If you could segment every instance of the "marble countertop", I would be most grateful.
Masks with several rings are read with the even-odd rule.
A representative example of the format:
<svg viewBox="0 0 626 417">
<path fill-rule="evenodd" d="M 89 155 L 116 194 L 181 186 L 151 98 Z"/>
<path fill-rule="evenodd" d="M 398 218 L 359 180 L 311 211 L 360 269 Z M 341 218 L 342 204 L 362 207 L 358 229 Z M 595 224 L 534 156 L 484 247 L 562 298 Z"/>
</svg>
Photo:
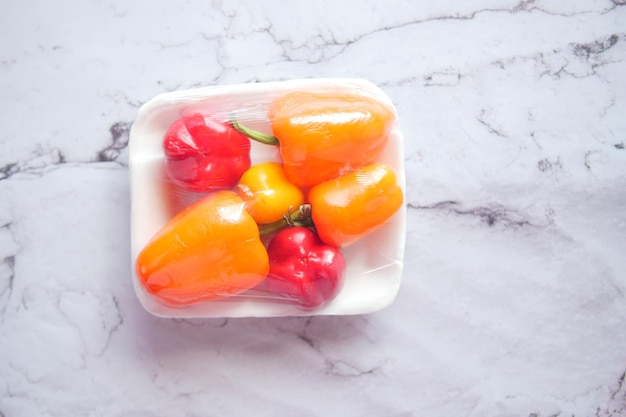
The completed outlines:
<svg viewBox="0 0 626 417">
<path fill-rule="evenodd" d="M 4 3 L 0 22 L 0 416 L 113 416 L 117 417 L 282 415 L 313 416 L 614 416 L 626 416 L 626 33 L 626 3 L 622 0 L 542 0 L 278 2 L 230 1 L 199 2 L 41 1 Z M 380 312 L 364 316 L 184 320 L 156 318 L 143 310 L 132 289 L 129 226 L 128 134 L 139 106 L 157 94 L 187 88 L 312 77 L 362 77 L 377 83 L 396 103 L 405 137 L 408 225 L 402 287 L 394 304 Z"/>
</svg>

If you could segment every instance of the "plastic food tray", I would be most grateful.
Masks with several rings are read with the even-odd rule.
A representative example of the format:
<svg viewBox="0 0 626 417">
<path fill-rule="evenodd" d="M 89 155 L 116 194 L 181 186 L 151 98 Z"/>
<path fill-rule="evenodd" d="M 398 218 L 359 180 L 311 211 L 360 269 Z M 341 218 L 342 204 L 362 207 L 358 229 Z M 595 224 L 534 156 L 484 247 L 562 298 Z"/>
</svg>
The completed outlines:
<svg viewBox="0 0 626 417">
<path fill-rule="evenodd" d="M 271 133 L 267 112 L 270 102 L 279 95 L 297 89 L 316 90 L 339 86 L 364 92 L 393 107 L 390 98 L 372 82 L 359 79 L 307 79 L 287 81 L 207 87 L 168 93 L 157 96 L 142 106 L 132 127 L 129 142 L 129 159 L 131 186 L 131 251 L 133 266 L 133 285 L 139 301 L 148 312 L 161 317 L 186 318 L 259 317 L 321 315 L 347 315 L 371 313 L 382 309 L 393 303 L 401 283 L 406 227 L 406 209 L 404 205 L 385 225 L 343 250 L 347 265 L 344 286 L 337 297 L 319 309 L 308 311 L 290 303 L 280 302 L 252 289 L 240 295 L 181 308 L 173 308 L 162 304 L 147 293 L 139 283 L 134 270 L 134 263 L 140 251 L 166 222 L 197 196 L 179 190 L 167 178 L 165 172 L 165 159 L 162 147 L 163 136 L 172 122 L 183 114 L 195 111 L 226 114 L 233 112 L 266 116 L 255 118 L 256 123 L 248 123 L 249 127 Z M 379 160 L 394 168 L 401 188 L 405 191 L 405 177 L 403 155 L 403 135 L 396 121 L 391 133 L 389 142 Z M 252 141 L 251 156 L 253 164 L 265 161 L 279 161 L 280 154 L 276 148 Z"/>
</svg>

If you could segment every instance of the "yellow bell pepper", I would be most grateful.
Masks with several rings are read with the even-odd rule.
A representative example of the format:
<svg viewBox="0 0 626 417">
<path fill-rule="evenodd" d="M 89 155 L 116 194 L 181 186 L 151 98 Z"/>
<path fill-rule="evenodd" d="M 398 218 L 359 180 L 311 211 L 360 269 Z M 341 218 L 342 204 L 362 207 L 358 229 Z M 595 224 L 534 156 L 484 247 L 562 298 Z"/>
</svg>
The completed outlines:
<svg viewBox="0 0 626 417">
<path fill-rule="evenodd" d="M 302 191 L 296 186 L 290 183 L 281 164 L 272 162 L 266 162 L 251 166 L 242 176 L 237 186 L 237 192 L 246 205 L 246 210 L 258 224 L 266 224 L 279 221 L 292 210 L 296 210 L 299 206 L 303 204 L 304 198 Z"/>
</svg>

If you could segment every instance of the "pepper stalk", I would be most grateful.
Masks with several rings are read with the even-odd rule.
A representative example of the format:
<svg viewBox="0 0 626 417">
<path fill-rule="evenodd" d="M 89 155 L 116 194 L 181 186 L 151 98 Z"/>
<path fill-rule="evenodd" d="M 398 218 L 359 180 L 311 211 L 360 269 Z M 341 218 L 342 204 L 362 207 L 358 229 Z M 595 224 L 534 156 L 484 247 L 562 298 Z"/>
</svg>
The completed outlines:
<svg viewBox="0 0 626 417">
<path fill-rule="evenodd" d="M 290 206 L 289 212 L 284 215 L 282 219 L 272 223 L 258 225 L 261 236 L 265 236 L 279 231 L 285 228 L 297 226 L 306 227 L 315 227 L 311 217 L 311 204 L 303 204 L 297 210 L 292 212 L 292 208 Z"/>
<path fill-rule="evenodd" d="M 260 132 L 246 127 L 240 124 L 232 114 L 229 118 L 229 122 L 232 127 L 237 131 L 242 134 L 258 142 L 269 145 L 275 146 L 279 146 L 280 143 L 277 137 Z"/>
</svg>

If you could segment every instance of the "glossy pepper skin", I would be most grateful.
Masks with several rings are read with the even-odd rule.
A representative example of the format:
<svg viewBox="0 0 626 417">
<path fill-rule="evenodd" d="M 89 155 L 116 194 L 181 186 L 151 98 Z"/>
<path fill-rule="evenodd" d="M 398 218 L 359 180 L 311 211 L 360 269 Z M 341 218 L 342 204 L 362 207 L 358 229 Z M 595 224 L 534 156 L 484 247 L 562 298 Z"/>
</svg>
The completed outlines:
<svg viewBox="0 0 626 417">
<path fill-rule="evenodd" d="M 403 201 L 403 191 L 397 183 L 397 179 L 393 170 L 384 164 L 376 163 L 356 170 L 334 179 L 319 184 L 311 188 L 308 195 L 309 202 L 312 207 L 311 217 L 321 240 L 330 245 L 341 248 L 349 245 L 375 230 L 391 218 L 401 208 Z"/>
<path fill-rule="evenodd" d="M 302 191 L 297 187 L 289 182 L 281 165 L 273 162 L 264 162 L 253 166 L 243 174 L 237 186 L 237 192 L 246 204 L 246 208 L 253 218 L 259 224 L 267 224 L 281 220 L 285 214 L 289 213 L 290 209 L 296 210 L 303 203 L 304 197 Z"/>
<path fill-rule="evenodd" d="M 328 92 L 292 92 L 276 100 L 271 104 L 269 113 L 273 134 L 279 139 L 286 176 L 295 184 L 302 187 L 308 187 L 337 176 L 344 172 L 373 162 L 377 159 L 387 142 L 396 115 L 390 107 L 371 97 L 341 90 Z"/>
<path fill-rule="evenodd" d="M 222 188 L 229 188 L 235 185 L 244 171 L 250 167 L 250 140 L 244 135 L 233 129 L 229 123 L 214 117 L 206 117 L 198 112 L 184 116 L 174 121 L 166 133 L 162 143 L 167 162 L 167 172 L 170 178 L 179 186 L 189 191 L 198 192 L 204 192 Z"/>
<path fill-rule="evenodd" d="M 312 229 L 304 227 L 289 227 L 278 232 L 267 247 L 270 260 L 270 272 L 265 282 L 267 289 L 273 294 L 283 298 L 295 301 L 307 310 L 319 307 L 335 297 L 341 289 L 346 266 L 345 259 L 339 250 L 323 243 Z"/>
<path fill-rule="evenodd" d="M 259 284 L 266 277 L 269 270 L 269 260 L 267 252 L 260 239 L 258 226 L 244 208 L 245 204 L 237 194 L 229 190 L 222 190 L 211 193 L 197 201 L 169 221 L 144 248 L 138 256 L 136 263 L 136 272 L 139 280 L 146 291 L 167 305 L 176 306 L 184 306 L 204 301 L 215 300 L 240 293 Z"/>
<path fill-rule="evenodd" d="M 391 107 L 371 97 L 353 92 L 338 89 L 322 92 L 300 91 L 292 92 L 278 98 L 271 103 L 268 114 L 274 137 L 243 127 L 235 120 L 230 120 L 233 127 L 253 139 L 270 145 L 279 145 L 285 171 L 290 182 L 304 189 L 338 176 L 355 168 L 364 166 L 377 160 L 388 140 L 395 118 L 395 113 Z"/>
</svg>

